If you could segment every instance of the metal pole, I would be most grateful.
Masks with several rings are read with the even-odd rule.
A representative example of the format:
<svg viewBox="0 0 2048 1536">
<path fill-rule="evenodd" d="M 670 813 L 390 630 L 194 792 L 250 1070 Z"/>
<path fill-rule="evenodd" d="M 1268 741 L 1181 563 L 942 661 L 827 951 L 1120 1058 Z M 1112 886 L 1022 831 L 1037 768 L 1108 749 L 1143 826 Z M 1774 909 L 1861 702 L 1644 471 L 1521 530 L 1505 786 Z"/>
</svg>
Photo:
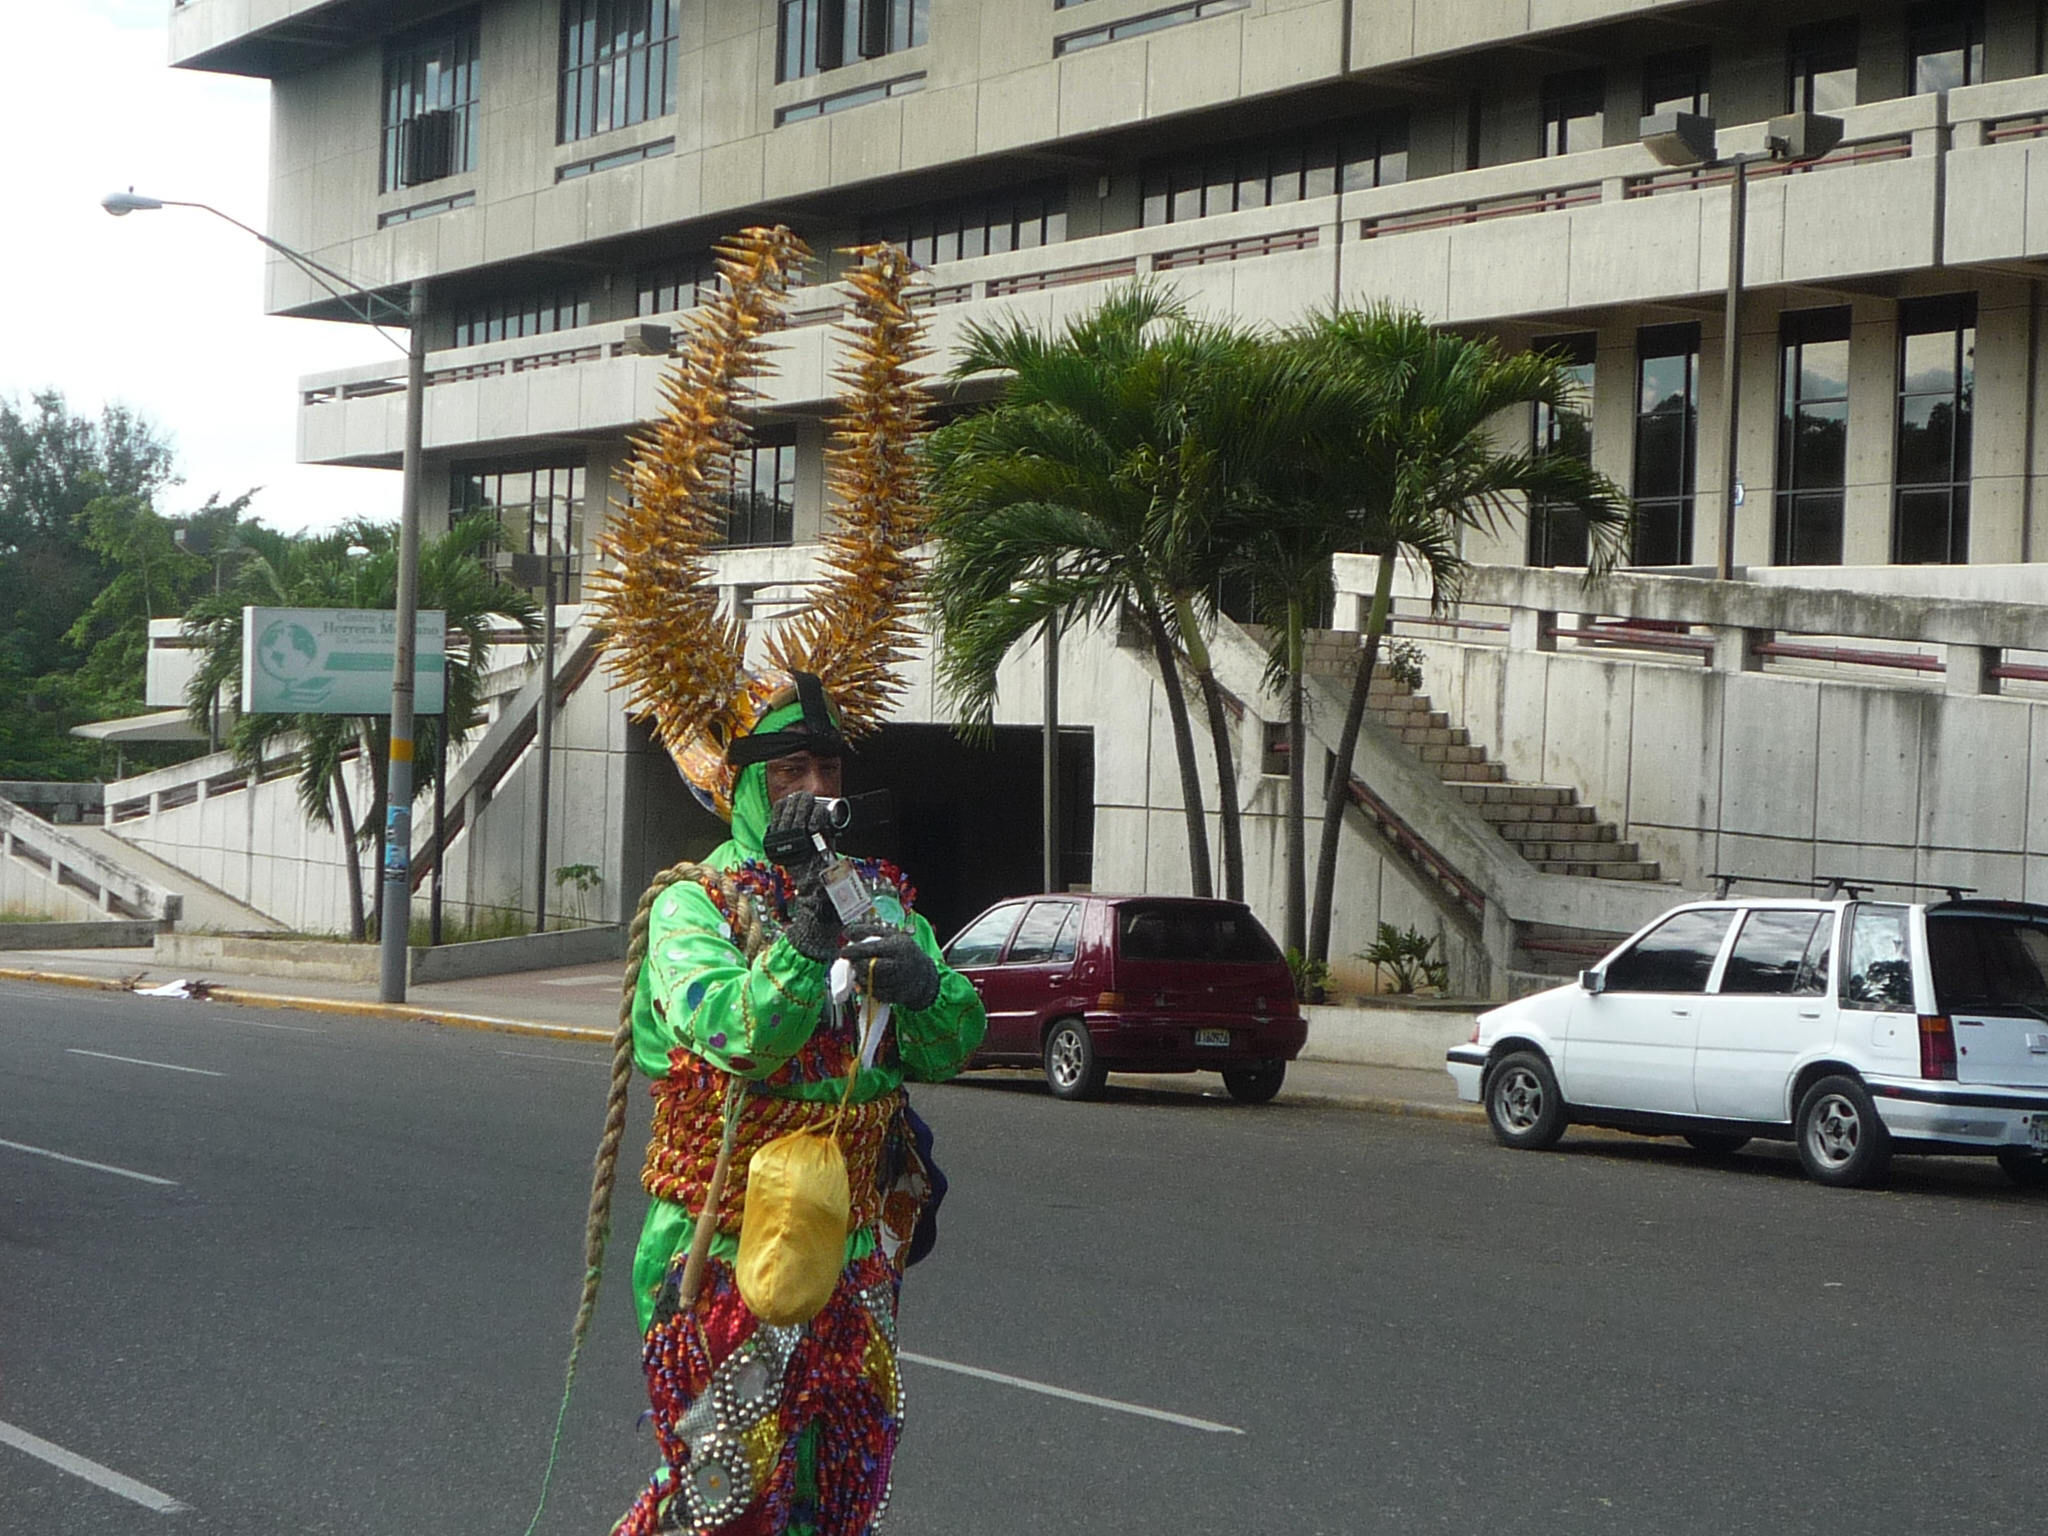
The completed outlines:
<svg viewBox="0 0 2048 1536">
<path fill-rule="evenodd" d="M 549 812 L 552 726 L 554 708 L 555 592 L 555 560 L 550 541 L 546 554 L 544 649 L 537 747 L 538 761 L 538 835 L 536 841 L 536 934 L 546 931 Z"/>
<path fill-rule="evenodd" d="M 1745 157 L 1737 156 L 1730 161 L 1732 169 L 1728 269 L 1724 322 L 1721 441 L 1722 459 L 1722 528 L 1716 575 L 1722 580 L 1732 579 L 1736 518 L 1741 324 L 1744 266 L 1747 186 Z"/>
<path fill-rule="evenodd" d="M 1060 628 L 1058 616 L 1047 619 L 1044 633 L 1042 763 L 1043 794 L 1042 805 L 1044 828 L 1042 845 L 1043 889 L 1050 891 L 1063 890 L 1059 812 L 1059 664 Z"/>
<path fill-rule="evenodd" d="M 425 279 L 413 280 L 407 309 L 410 329 L 397 591 L 396 627 L 387 788 L 383 915 L 380 936 L 380 999 L 387 1003 L 405 1001 L 410 909 L 410 817 L 413 794 L 415 655 L 418 604 L 419 502 L 426 350 L 427 287 Z"/>
<path fill-rule="evenodd" d="M 444 649 L 443 702 L 439 748 L 436 757 L 433 818 L 435 851 L 430 890 L 430 944 L 439 947 L 443 938 L 443 875 L 445 867 L 445 796 L 449 735 L 450 675 Z"/>
</svg>

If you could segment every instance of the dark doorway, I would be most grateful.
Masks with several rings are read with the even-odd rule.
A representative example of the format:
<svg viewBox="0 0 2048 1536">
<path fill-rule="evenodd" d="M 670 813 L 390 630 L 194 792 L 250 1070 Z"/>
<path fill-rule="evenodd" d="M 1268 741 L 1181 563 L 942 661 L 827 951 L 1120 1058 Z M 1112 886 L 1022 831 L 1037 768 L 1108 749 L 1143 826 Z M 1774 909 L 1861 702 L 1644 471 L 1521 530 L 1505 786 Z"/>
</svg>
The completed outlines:
<svg viewBox="0 0 2048 1536">
<path fill-rule="evenodd" d="M 943 726 L 893 725 L 864 740 L 847 762 L 845 781 L 848 794 L 887 788 L 893 799 L 893 822 L 865 836 L 849 833 L 849 849 L 899 863 L 918 892 L 918 907 L 943 942 L 979 911 L 1000 897 L 1042 890 L 1041 732 L 1035 727 L 998 727 L 990 746 L 968 745 Z M 1094 787 L 1092 730 L 1070 729 L 1060 732 L 1062 884 L 1087 887 L 1092 874 Z"/>
</svg>

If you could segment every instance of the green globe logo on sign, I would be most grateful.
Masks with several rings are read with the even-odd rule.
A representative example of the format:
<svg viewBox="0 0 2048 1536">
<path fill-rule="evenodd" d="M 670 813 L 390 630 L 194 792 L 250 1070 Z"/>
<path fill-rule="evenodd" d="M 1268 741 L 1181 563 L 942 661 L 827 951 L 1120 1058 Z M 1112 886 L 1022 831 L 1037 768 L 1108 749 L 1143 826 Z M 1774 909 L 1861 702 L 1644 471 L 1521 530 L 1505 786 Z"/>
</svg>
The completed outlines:
<svg viewBox="0 0 2048 1536">
<path fill-rule="evenodd" d="M 279 703 L 287 710 L 316 710 L 332 688 L 332 679 L 320 672 L 321 648 L 315 635 L 303 624 L 282 618 L 264 628 L 255 651 L 259 668 L 282 687 Z"/>
</svg>

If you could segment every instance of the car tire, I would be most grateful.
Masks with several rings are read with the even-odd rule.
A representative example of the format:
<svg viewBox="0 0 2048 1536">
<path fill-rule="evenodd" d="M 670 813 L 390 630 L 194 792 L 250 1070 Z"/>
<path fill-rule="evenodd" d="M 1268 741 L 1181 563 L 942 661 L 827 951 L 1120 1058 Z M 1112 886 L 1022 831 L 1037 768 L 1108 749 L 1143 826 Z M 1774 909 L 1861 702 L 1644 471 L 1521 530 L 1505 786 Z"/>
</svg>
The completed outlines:
<svg viewBox="0 0 2048 1536">
<path fill-rule="evenodd" d="M 2048 1190 L 2048 1156 L 2019 1147 L 2005 1147 L 1996 1152 L 1997 1161 L 2012 1182 L 2023 1189 Z"/>
<path fill-rule="evenodd" d="M 1535 1051 L 1522 1051 L 1503 1058 L 1487 1076 L 1484 1099 L 1487 1117 L 1495 1137 L 1506 1147 L 1538 1151 L 1555 1145 L 1568 1125 L 1561 1092 L 1547 1060 Z"/>
<path fill-rule="evenodd" d="M 1795 1141 L 1799 1159 L 1809 1178 L 1833 1187 L 1870 1187 L 1882 1182 L 1889 1168 L 1892 1141 L 1865 1086 L 1852 1076 L 1827 1076 L 1814 1083 L 1802 1097 L 1795 1121 Z"/>
<path fill-rule="evenodd" d="M 1226 1089 L 1233 1100 L 1246 1104 L 1263 1104 L 1272 1100 L 1283 1086 L 1287 1064 L 1279 1059 L 1248 1067 L 1222 1069 L 1222 1076 Z"/>
<path fill-rule="evenodd" d="M 1069 1101 L 1087 1100 L 1100 1095 L 1108 1070 L 1097 1058 L 1090 1035 L 1084 1023 L 1076 1019 L 1065 1019 L 1054 1023 L 1045 1040 L 1042 1056 L 1044 1073 L 1050 1092 L 1057 1098 Z"/>
<path fill-rule="evenodd" d="M 1743 1135 L 1732 1133 L 1697 1132 L 1684 1134 L 1683 1139 L 1698 1152 L 1711 1157 L 1724 1157 L 1732 1155 L 1748 1144 L 1751 1138 Z"/>
</svg>

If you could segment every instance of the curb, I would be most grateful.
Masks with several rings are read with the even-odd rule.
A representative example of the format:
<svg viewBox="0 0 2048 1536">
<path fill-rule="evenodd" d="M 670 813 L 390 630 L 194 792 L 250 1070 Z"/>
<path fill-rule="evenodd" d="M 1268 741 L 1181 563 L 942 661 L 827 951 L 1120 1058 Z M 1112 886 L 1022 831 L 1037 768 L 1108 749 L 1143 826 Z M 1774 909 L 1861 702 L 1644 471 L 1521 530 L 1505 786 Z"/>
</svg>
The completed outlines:
<svg viewBox="0 0 2048 1536">
<path fill-rule="evenodd" d="M 613 1041 L 614 1032 L 564 1024 L 545 1024 L 408 1005 L 276 994 L 233 987 L 210 987 L 205 1001 L 434 1024 L 541 1038 L 606 1043 Z M 124 983 L 108 978 L 0 967 L 0 979 L 118 992 L 132 991 Z"/>
</svg>

